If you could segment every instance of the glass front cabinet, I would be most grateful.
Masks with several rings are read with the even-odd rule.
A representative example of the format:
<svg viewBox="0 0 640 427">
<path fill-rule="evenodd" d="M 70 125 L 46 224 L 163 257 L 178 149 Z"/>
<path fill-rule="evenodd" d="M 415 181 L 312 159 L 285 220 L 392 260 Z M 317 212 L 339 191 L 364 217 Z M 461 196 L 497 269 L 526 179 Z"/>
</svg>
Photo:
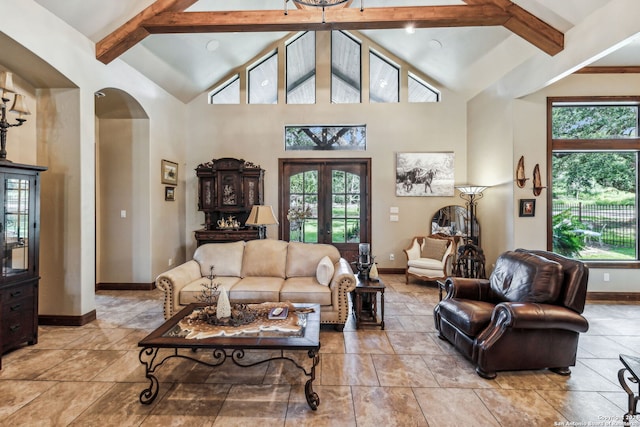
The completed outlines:
<svg viewBox="0 0 640 427">
<path fill-rule="evenodd" d="M 43 167 L 16 164 L 4 161 L 0 163 L 0 181 L 2 185 L 0 193 L 0 204 L 3 208 L 0 218 L 0 247 L 2 251 L 2 272 L 0 276 L 0 355 L 25 343 L 32 345 L 37 342 L 38 294 L 39 271 L 38 266 L 40 218 L 39 187 L 39 174 L 47 169 Z"/>
</svg>

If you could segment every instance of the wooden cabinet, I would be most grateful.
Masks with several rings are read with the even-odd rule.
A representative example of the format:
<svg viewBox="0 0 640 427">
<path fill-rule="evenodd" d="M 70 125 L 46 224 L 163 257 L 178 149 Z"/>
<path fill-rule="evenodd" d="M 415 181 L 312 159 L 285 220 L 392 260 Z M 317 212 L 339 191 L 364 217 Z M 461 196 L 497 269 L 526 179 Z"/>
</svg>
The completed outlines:
<svg viewBox="0 0 640 427">
<path fill-rule="evenodd" d="M 43 167 L 24 165 L 3 161 L 0 165 L 0 178 L 2 185 L 0 192 L 0 204 L 3 208 L 0 214 L 0 250 L 2 250 L 2 267 L 0 277 L 0 355 L 25 343 L 33 344 L 37 342 L 38 315 L 39 251 L 39 213 L 40 209 L 39 196 L 39 174 L 47 169 Z"/>
<path fill-rule="evenodd" d="M 241 159 L 229 158 L 221 158 L 198 166 L 195 171 L 199 181 L 198 190 L 198 209 L 204 212 L 205 218 L 204 229 L 195 231 L 195 235 L 198 245 L 205 243 L 258 239 L 258 230 L 244 226 L 253 205 L 263 205 L 264 181 L 264 170 L 259 166 Z M 221 222 L 228 222 L 236 220 L 240 227 L 232 228 L 222 226 Z"/>
</svg>

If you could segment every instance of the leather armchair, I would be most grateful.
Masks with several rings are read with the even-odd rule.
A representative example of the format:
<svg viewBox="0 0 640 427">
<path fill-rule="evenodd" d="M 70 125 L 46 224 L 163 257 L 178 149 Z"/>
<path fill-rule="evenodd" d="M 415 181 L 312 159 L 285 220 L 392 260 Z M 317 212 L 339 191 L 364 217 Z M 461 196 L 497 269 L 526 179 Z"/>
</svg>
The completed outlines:
<svg viewBox="0 0 640 427">
<path fill-rule="evenodd" d="M 575 365 L 579 334 L 588 330 L 588 322 L 582 315 L 586 298 L 588 267 L 583 263 L 550 252 L 520 250 L 504 252 L 496 262 L 496 266 L 489 279 L 448 278 L 446 284 L 447 296 L 434 308 L 434 322 L 440 338 L 449 341 L 459 351 L 476 365 L 476 372 L 482 377 L 493 380 L 499 371 L 547 368 L 561 375 L 570 375 L 570 367 Z"/>
<path fill-rule="evenodd" d="M 405 271 L 405 282 L 409 283 L 409 276 L 414 276 L 421 279 L 430 280 L 446 279 L 446 277 L 452 274 L 454 257 L 456 250 L 456 242 L 453 237 L 443 236 L 437 234 L 427 236 L 417 236 L 413 238 L 409 247 L 404 250 L 407 260 L 407 267 Z"/>
</svg>

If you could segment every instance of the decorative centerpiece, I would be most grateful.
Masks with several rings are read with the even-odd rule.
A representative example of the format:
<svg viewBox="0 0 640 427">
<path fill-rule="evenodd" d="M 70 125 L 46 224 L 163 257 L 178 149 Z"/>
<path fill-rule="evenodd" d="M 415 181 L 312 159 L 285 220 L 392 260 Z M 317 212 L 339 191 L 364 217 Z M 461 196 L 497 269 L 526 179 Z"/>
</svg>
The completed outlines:
<svg viewBox="0 0 640 427">
<path fill-rule="evenodd" d="M 240 227 L 240 222 L 236 220 L 234 216 L 230 216 L 225 220 L 226 219 L 221 219 L 217 221 L 217 225 L 219 229 L 229 229 L 238 230 Z"/>
<path fill-rule="evenodd" d="M 198 321 L 213 325 L 239 326 L 251 323 L 256 319 L 257 313 L 249 308 L 246 304 L 230 304 L 227 292 L 224 288 L 219 289 L 221 284 L 214 282 L 215 277 L 214 270 L 214 266 L 212 265 L 208 276 L 209 282 L 202 285 L 203 289 L 197 299 L 207 305 L 200 310 L 196 310 L 184 318 L 189 324 Z"/>
</svg>

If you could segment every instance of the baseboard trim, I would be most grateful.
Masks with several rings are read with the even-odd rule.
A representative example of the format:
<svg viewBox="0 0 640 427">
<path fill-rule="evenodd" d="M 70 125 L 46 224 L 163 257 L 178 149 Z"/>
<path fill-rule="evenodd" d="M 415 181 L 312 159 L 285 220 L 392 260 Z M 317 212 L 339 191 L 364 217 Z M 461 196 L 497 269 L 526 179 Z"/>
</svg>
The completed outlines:
<svg viewBox="0 0 640 427">
<path fill-rule="evenodd" d="M 379 268 L 378 270 L 380 274 L 405 274 L 405 268 Z"/>
<path fill-rule="evenodd" d="M 80 316 L 56 315 L 39 315 L 38 318 L 39 325 L 60 326 L 83 326 L 97 319 L 95 309 L 85 314 Z"/>
<path fill-rule="evenodd" d="M 640 301 L 640 292 L 587 292 L 587 300 L 592 301 Z"/>
<path fill-rule="evenodd" d="M 96 291 L 103 290 L 120 290 L 149 291 L 155 289 L 155 282 L 150 283 L 96 283 Z"/>
</svg>

